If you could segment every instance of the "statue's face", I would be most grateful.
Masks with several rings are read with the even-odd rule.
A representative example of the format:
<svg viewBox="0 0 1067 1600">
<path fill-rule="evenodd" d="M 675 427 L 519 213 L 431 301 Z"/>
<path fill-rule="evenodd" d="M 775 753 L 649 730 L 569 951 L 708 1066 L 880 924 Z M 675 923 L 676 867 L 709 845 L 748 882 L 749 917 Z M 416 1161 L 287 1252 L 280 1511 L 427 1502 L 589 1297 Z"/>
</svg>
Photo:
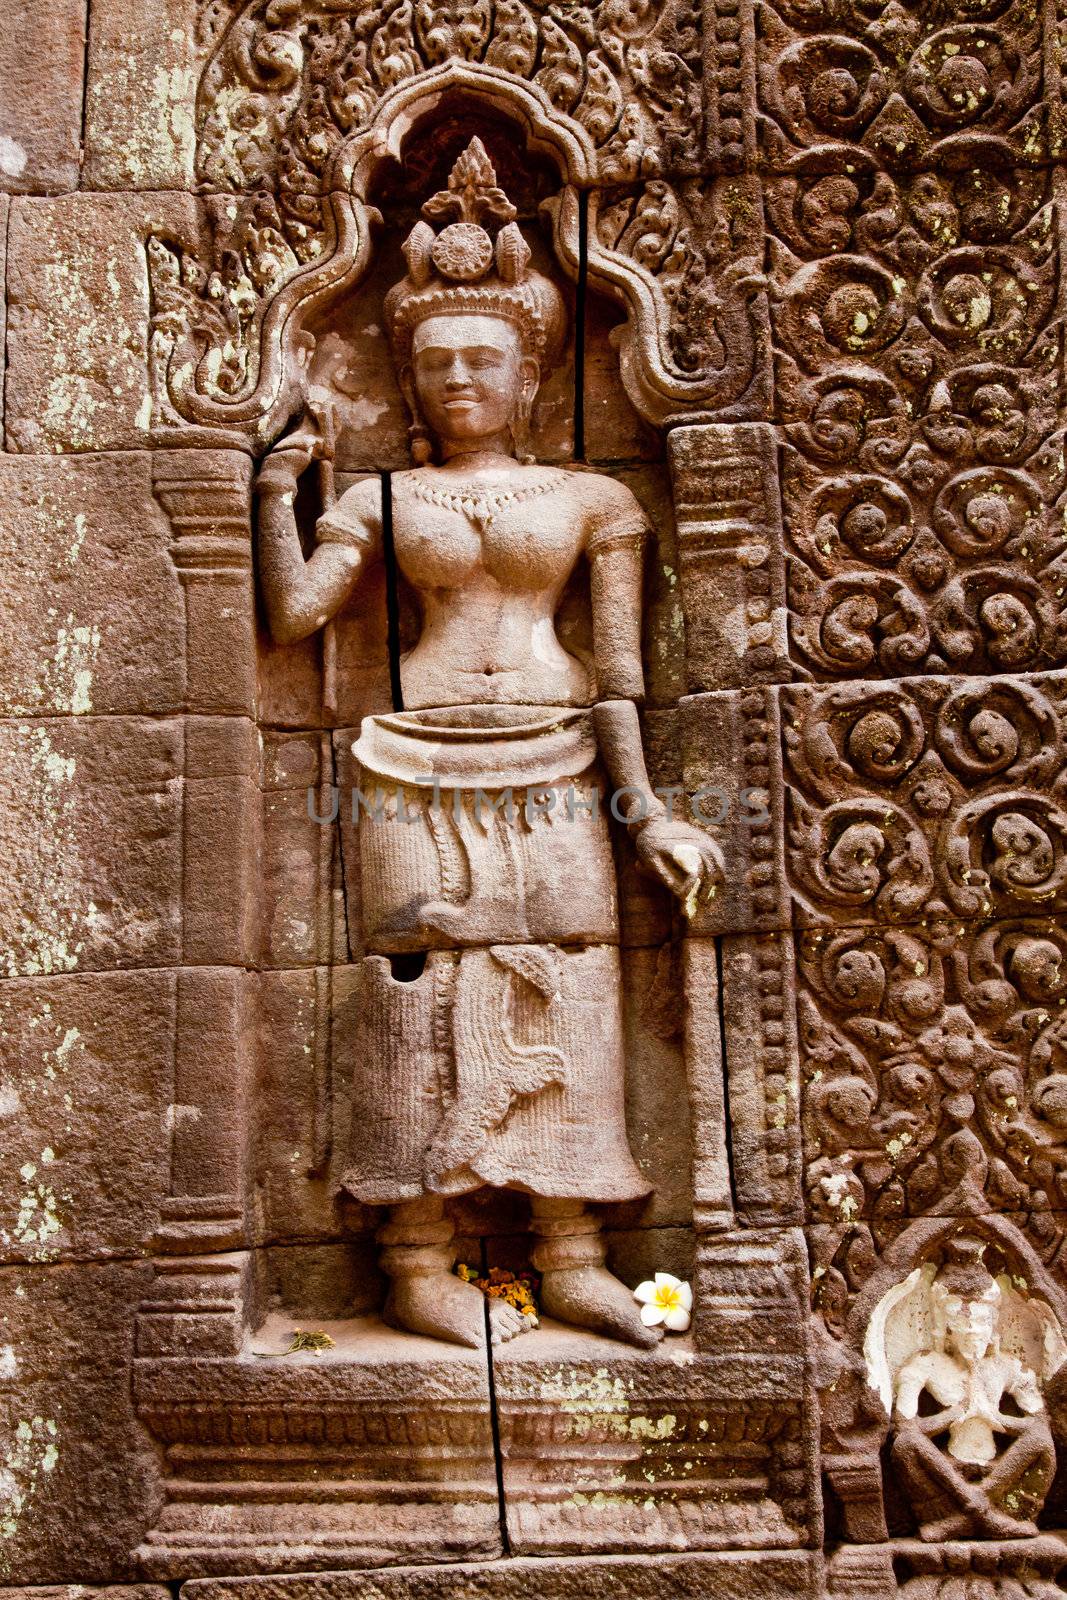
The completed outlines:
<svg viewBox="0 0 1067 1600">
<path fill-rule="evenodd" d="M 946 1349 L 957 1351 L 967 1364 L 974 1364 L 984 1358 L 993 1344 L 996 1332 L 997 1308 L 991 1297 L 966 1300 L 956 1296 L 950 1296 L 945 1309 Z"/>
<path fill-rule="evenodd" d="M 537 377 L 537 365 L 524 355 L 518 329 L 508 318 L 477 314 L 430 316 L 415 327 L 413 346 L 413 379 L 421 411 L 430 429 L 441 438 L 457 441 L 473 441 L 502 433 L 514 419 L 523 397 L 532 399 Z"/>
</svg>

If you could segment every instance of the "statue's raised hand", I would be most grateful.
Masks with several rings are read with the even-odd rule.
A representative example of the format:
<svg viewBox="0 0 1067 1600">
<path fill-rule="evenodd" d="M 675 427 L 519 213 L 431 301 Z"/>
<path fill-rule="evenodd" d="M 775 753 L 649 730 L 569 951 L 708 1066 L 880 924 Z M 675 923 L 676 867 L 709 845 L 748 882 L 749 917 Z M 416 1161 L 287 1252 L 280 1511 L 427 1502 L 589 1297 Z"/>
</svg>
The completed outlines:
<svg viewBox="0 0 1067 1600">
<path fill-rule="evenodd" d="M 286 487 L 294 485 L 313 460 L 332 461 L 334 451 L 335 426 L 332 408 L 326 403 L 320 403 L 310 397 L 307 406 L 297 427 L 277 443 L 264 460 L 257 480 L 261 488 L 274 483 Z"/>
</svg>

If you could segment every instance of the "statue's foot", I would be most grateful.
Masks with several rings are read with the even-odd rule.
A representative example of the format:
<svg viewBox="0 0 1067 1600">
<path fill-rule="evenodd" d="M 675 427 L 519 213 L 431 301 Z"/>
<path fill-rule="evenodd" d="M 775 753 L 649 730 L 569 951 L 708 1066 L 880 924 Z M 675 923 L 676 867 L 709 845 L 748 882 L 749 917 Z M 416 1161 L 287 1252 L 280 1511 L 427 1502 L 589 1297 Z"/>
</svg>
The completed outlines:
<svg viewBox="0 0 1067 1600">
<path fill-rule="evenodd" d="M 648 1328 L 641 1320 L 640 1309 L 629 1290 L 603 1266 L 584 1265 L 579 1267 L 547 1270 L 543 1274 L 540 1293 L 541 1306 L 546 1315 L 645 1348 L 652 1348 L 663 1336 L 663 1328 Z"/>
<path fill-rule="evenodd" d="M 530 1329 L 531 1321 L 512 1305 L 502 1299 L 490 1297 L 487 1300 L 491 1343 L 495 1346 L 506 1342 Z"/>
<path fill-rule="evenodd" d="M 384 1319 L 391 1325 L 411 1332 L 477 1349 L 485 1347 L 485 1322 L 484 1299 L 481 1291 L 448 1271 L 394 1278 L 383 1312 Z"/>
<path fill-rule="evenodd" d="M 486 1308 L 488 1303 L 490 1338 L 494 1347 L 528 1330 L 530 1323 L 516 1308 L 501 1300 L 487 1299 L 480 1290 L 451 1273 L 441 1272 L 394 1279 L 382 1316 L 391 1325 L 415 1333 L 479 1349 L 485 1348 Z"/>
<path fill-rule="evenodd" d="M 1002 1539 L 1027 1538 L 1036 1536 L 1039 1530 L 1034 1522 L 1014 1517 L 995 1508 L 983 1519 L 984 1525 L 981 1531 L 985 1532 L 989 1537 Z"/>
</svg>

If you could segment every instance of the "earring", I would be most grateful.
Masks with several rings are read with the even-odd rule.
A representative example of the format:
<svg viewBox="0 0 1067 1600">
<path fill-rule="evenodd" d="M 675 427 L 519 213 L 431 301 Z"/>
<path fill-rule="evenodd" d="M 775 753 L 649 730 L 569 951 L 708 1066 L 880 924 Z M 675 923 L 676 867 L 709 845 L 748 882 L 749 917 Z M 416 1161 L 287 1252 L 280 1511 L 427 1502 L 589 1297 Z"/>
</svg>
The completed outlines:
<svg viewBox="0 0 1067 1600">
<path fill-rule="evenodd" d="M 515 415 L 509 429 L 516 458 L 522 464 L 533 464 L 535 459 L 530 447 L 530 426 L 532 407 L 532 402 L 523 399 L 518 402 Z"/>
<path fill-rule="evenodd" d="M 433 453 L 433 442 L 428 430 L 421 422 L 416 422 L 409 427 L 409 448 L 412 460 L 416 466 L 423 466 L 432 461 Z"/>
</svg>

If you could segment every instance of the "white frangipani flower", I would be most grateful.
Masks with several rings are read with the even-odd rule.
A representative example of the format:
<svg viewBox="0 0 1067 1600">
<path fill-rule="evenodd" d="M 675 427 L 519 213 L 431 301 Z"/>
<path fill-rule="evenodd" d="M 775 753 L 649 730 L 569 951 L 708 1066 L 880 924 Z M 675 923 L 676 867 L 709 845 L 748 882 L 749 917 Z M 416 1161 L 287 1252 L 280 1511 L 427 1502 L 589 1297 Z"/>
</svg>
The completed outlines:
<svg viewBox="0 0 1067 1600">
<path fill-rule="evenodd" d="M 643 1323 L 650 1327 L 662 1324 L 671 1332 L 684 1333 L 690 1327 L 693 1296 L 690 1284 L 668 1273 L 657 1272 L 653 1280 L 642 1282 L 634 1291 L 634 1297 L 641 1307 L 640 1315 Z"/>
</svg>

